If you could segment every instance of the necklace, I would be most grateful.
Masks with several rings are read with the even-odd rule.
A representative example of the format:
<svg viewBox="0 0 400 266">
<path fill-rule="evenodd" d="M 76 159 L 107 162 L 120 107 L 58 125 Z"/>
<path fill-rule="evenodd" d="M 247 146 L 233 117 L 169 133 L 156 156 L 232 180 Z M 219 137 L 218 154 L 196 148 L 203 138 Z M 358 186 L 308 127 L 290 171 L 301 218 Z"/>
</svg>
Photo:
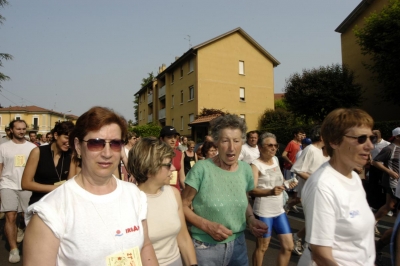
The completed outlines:
<svg viewBox="0 0 400 266">
<path fill-rule="evenodd" d="M 63 151 L 60 158 L 60 159 L 62 158 L 61 166 L 61 170 L 60 173 L 59 173 L 55 164 L 54 165 L 56 173 L 59 179 L 60 182 L 61 180 L 61 179 L 63 171 L 64 155 Z M 53 163 L 54 161 L 54 152 L 52 149 L 51 153 L 52 151 Z"/>
</svg>

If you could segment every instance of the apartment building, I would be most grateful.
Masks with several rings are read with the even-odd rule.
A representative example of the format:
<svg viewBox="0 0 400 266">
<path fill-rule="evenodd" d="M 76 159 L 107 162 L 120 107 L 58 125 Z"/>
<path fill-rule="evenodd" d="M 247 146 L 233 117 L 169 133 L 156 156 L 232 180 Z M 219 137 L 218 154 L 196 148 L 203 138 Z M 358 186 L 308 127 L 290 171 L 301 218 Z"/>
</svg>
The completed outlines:
<svg viewBox="0 0 400 266">
<path fill-rule="evenodd" d="M 192 132 L 190 125 L 203 108 L 218 109 L 241 116 L 246 120 L 249 130 L 257 129 L 260 115 L 268 108 L 274 110 L 274 68 L 281 63 L 241 28 L 237 28 L 191 48 L 178 58 L 168 67 L 164 65 L 160 67 L 159 72 L 155 79 L 144 86 L 135 94 L 139 99 L 138 109 L 139 113 L 139 125 L 154 123 L 161 125 L 172 125 L 183 135 L 190 136 L 196 140 L 196 132 Z"/>
<path fill-rule="evenodd" d="M 365 63 L 370 63 L 370 56 L 362 54 L 361 49 L 357 42 L 354 32 L 355 27 L 364 27 L 365 19 L 374 12 L 378 12 L 383 9 L 384 6 L 389 4 L 390 0 L 362 0 L 360 3 L 345 19 L 335 30 L 337 32 L 341 34 L 342 63 L 348 66 L 355 74 L 355 82 L 360 83 L 365 90 L 363 97 L 365 98 L 360 107 L 368 112 L 375 120 L 380 121 L 397 120 L 399 108 L 391 103 L 384 102 L 379 98 L 379 94 L 382 89 L 382 85 L 376 82 L 373 78 L 373 73 L 365 67 Z"/>
</svg>

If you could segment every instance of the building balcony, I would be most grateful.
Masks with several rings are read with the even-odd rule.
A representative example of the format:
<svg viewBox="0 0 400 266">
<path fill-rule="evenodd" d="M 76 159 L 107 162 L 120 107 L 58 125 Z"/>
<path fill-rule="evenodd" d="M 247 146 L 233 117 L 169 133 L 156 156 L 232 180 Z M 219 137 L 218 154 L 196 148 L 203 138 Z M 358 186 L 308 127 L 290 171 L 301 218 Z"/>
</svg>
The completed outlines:
<svg viewBox="0 0 400 266">
<path fill-rule="evenodd" d="M 159 111 L 158 116 L 159 120 L 165 119 L 166 117 L 166 109 L 165 108 L 160 110 Z"/>
<path fill-rule="evenodd" d="M 148 94 L 148 101 L 147 99 L 148 104 L 151 104 L 153 101 L 153 94 Z"/>
<path fill-rule="evenodd" d="M 152 123 L 153 121 L 153 115 L 151 114 L 149 114 L 147 119 L 147 123 Z"/>
<path fill-rule="evenodd" d="M 165 85 L 160 88 L 159 89 L 158 98 L 160 98 L 164 96 L 165 96 L 166 92 L 166 86 Z"/>
</svg>

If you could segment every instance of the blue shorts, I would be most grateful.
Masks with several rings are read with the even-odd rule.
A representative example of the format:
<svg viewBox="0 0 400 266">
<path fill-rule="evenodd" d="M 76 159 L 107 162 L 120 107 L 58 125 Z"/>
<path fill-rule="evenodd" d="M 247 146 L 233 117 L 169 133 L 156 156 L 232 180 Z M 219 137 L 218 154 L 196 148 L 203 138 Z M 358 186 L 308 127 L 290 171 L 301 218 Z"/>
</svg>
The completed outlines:
<svg viewBox="0 0 400 266">
<path fill-rule="evenodd" d="M 263 222 L 268 226 L 268 230 L 266 234 L 263 234 L 263 238 L 266 238 L 271 237 L 272 233 L 272 228 L 278 235 L 281 234 L 290 234 L 292 233 L 288 219 L 285 212 L 280 215 L 275 217 L 269 217 L 269 218 L 257 216 L 258 215 L 254 214 L 256 218 L 257 219 Z"/>
</svg>

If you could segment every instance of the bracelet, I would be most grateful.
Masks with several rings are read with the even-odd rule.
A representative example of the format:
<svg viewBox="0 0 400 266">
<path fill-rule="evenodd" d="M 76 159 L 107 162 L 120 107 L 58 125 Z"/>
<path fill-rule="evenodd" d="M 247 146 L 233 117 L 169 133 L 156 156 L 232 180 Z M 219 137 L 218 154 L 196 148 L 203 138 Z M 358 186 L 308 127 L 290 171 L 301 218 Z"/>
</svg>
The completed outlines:
<svg viewBox="0 0 400 266">
<path fill-rule="evenodd" d="M 252 216 L 253 216 L 255 215 L 251 214 L 247 216 L 247 220 L 248 219 Z"/>
</svg>

